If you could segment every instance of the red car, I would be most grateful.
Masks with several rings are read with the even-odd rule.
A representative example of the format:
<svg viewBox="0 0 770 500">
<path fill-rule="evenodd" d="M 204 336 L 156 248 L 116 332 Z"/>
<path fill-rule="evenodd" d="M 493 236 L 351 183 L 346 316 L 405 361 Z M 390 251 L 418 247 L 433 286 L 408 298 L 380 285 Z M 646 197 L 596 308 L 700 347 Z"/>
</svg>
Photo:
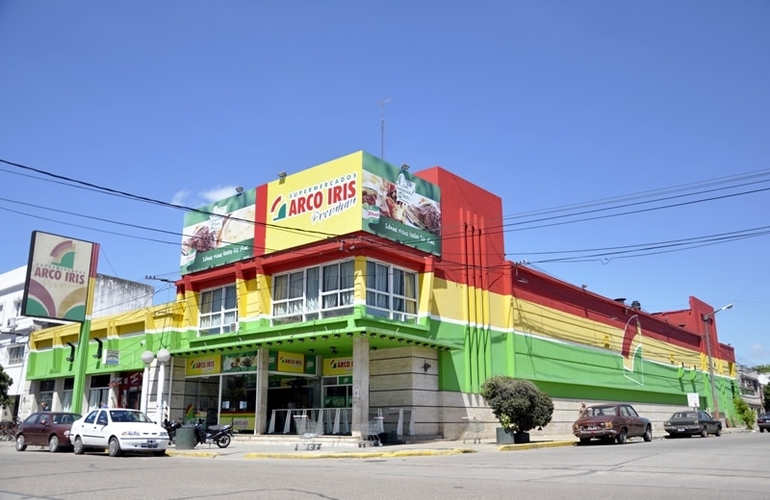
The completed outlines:
<svg viewBox="0 0 770 500">
<path fill-rule="evenodd" d="M 65 448 L 72 449 L 69 437 L 70 428 L 73 422 L 82 416 L 78 414 L 66 412 L 52 412 L 45 411 L 33 413 L 20 424 L 15 437 L 15 446 L 17 451 L 25 451 L 28 445 L 48 447 L 50 452 L 56 452 Z"/>
<path fill-rule="evenodd" d="M 652 425 L 649 419 L 640 416 L 630 404 L 611 403 L 590 406 L 586 408 L 578 419 L 573 425 L 573 434 L 580 439 L 580 444 L 586 444 L 593 439 L 598 439 L 622 444 L 626 443 L 628 438 L 637 437 L 642 437 L 645 442 L 652 441 Z"/>
</svg>

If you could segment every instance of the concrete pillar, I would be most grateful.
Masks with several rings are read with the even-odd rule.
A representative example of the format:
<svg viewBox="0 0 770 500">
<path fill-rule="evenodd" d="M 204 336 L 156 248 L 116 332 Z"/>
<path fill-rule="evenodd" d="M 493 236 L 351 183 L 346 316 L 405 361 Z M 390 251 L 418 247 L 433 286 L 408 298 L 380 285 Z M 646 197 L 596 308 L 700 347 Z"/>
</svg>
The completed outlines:
<svg viewBox="0 0 770 500">
<path fill-rule="evenodd" d="M 257 371 L 257 378 L 256 411 L 255 426 L 254 430 L 255 434 L 265 434 L 267 430 L 267 421 L 270 415 L 267 415 L 268 381 L 269 376 L 268 372 L 269 356 L 269 350 L 266 348 L 261 348 L 258 350 Z"/>
<path fill-rule="evenodd" d="M 353 340 L 353 392 L 352 415 L 352 436 L 360 438 L 362 427 L 369 421 L 369 340 L 368 336 L 356 336 Z"/>
</svg>

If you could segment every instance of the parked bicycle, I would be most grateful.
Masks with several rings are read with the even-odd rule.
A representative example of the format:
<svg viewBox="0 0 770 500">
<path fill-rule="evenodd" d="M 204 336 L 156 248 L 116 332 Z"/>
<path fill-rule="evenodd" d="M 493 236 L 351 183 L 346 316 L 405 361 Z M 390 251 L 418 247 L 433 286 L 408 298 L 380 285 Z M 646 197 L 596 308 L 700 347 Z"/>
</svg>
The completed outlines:
<svg viewBox="0 0 770 500">
<path fill-rule="evenodd" d="M 18 430 L 19 423 L 19 419 L 17 418 L 12 421 L 8 420 L 0 421 L 0 441 L 14 441 L 16 434 Z"/>
</svg>

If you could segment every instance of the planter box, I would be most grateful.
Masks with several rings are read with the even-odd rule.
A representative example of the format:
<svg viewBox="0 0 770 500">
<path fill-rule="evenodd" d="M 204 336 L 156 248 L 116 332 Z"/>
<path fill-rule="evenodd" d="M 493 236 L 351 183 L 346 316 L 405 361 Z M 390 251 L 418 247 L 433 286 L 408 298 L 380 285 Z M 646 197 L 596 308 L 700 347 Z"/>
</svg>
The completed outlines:
<svg viewBox="0 0 770 500">
<path fill-rule="evenodd" d="M 496 444 L 524 444 L 530 442 L 530 436 L 528 432 L 519 432 L 507 431 L 502 427 L 497 427 L 496 430 Z"/>
<path fill-rule="evenodd" d="M 514 444 L 514 432 L 510 431 L 506 431 L 506 429 L 502 427 L 496 427 L 496 444 Z"/>
</svg>

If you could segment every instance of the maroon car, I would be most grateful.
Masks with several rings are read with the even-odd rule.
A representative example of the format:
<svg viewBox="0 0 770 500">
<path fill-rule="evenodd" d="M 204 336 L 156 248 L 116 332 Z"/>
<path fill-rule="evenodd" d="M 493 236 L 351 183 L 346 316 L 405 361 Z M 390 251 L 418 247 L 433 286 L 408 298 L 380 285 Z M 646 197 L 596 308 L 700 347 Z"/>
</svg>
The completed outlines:
<svg viewBox="0 0 770 500">
<path fill-rule="evenodd" d="M 68 436 L 72 423 L 82 416 L 76 413 L 43 411 L 31 414 L 19 426 L 15 440 L 16 451 L 25 451 L 28 445 L 48 447 L 50 452 L 55 452 L 65 449 L 73 449 Z"/>
<path fill-rule="evenodd" d="M 641 437 L 647 442 L 652 441 L 652 425 L 649 419 L 640 416 L 631 405 L 610 403 L 589 406 L 582 413 L 578 419 L 573 425 L 573 434 L 580 439 L 581 444 L 585 444 L 594 439 L 610 441 L 615 441 L 619 444 L 625 444 L 628 438 Z"/>
</svg>

